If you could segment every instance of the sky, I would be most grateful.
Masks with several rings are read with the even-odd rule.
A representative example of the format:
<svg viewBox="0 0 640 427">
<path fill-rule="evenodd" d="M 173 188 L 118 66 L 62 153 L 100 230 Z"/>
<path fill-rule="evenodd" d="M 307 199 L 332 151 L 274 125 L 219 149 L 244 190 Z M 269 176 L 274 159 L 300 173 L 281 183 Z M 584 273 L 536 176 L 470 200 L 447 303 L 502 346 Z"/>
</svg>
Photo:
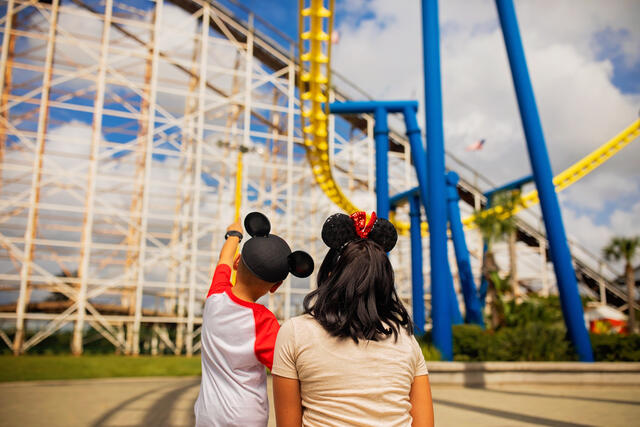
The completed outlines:
<svg viewBox="0 0 640 427">
<path fill-rule="evenodd" d="M 615 136 L 637 119 L 640 109 L 640 2 L 615 0 L 605 2 L 589 0 L 538 0 L 534 2 L 514 1 L 532 83 L 554 174 L 560 172 Z M 495 4 L 487 0 L 440 0 L 441 66 L 446 150 L 474 168 L 498 186 L 531 173 L 524 137 Z M 417 99 L 421 104 L 420 123 L 424 125 L 420 2 L 405 0 L 336 0 L 335 27 L 341 37 L 333 48 L 332 67 L 377 100 Z M 569 236 L 597 255 L 614 235 L 629 236 L 640 235 L 640 141 L 636 140 L 604 165 L 559 195 L 564 222 Z M 244 0 L 243 4 L 293 38 L 297 38 L 297 1 L 287 0 L 274 1 Z M 487 139 L 483 151 L 467 152 L 463 148 L 481 138 Z"/>
</svg>

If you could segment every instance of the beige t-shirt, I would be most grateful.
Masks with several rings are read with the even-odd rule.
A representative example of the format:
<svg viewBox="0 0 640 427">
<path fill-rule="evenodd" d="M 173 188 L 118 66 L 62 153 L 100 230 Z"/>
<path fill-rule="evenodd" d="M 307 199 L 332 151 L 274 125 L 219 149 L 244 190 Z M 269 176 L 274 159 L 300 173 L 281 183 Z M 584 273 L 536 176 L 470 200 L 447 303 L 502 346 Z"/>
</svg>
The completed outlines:
<svg viewBox="0 0 640 427">
<path fill-rule="evenodd" d="M 276 375 L 300 380 L 303 414 L 303 426 L 411 426 L 409 394 L 414 377 L 429 374 L 419 346 L 414 337 L 401 330 L 396 343 L 392 337 L 383 341 L 360 341 L 357 345 L 351 338 L 341 339 L 330 336 L 316 320 L 308 314 L 291 319 L 283 324 L 277 336 L 272 373 Z"/>
</svg>

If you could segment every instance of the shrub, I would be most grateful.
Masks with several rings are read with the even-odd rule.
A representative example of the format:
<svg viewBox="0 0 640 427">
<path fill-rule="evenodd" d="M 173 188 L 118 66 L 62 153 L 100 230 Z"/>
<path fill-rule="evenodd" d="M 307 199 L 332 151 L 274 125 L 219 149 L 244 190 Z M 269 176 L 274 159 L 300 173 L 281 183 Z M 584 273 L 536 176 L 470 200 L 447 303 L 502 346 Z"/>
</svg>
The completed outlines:
<svg viewBox="0 0 640 427">
<path fill-rule="evenodd" d="M 575 356 L 569 341 L 566 337 L 566 332 L 564 328 L 555 326 L 540 322 L 531 322 L 521 326 L 510 328 L 504 328 L 495 333 L 487 348 L 486 360 L 507 361 L 558 361 L 575 360 Z"/>
<path fill-rule="evenodd" d="M 549 297 L 531 297 L 520 303 L 509 301 L 505 303 L 505 325 L 495 331 L 485 330 L 477 325 L 468 324 L 452 326 L 454 361 L 577 361 L 577 356 L 567 335 L 558 296 Z M 595 361 L 640 361 L 640 335 L 598 334 L 591 334 L 591 340 Z M 431 333 L 427 333 L 420 341 L 426 360 L 438 360 L 431 357 L 438 351 L 432 345 Z"/>
<path fill-rule="evenodd" d="M 490 338 L 490 334 L 477 325 L 467 324 L 463 325 L 456 325 L 452 327 L 454 360 L 459 361 L 482 361 L 486 359 Z"/>
<path fill-rule="evenodd" d="M 442 359 L 439 351 L 435 347 L 432 343 L 428 342 L 422 337 L 416 337 L 422 351 L 423 356 L 426 361 L 439 361 Z"/>
<path fill-rule="evenodd" d="M 467 324 L 463 325 L 456 325 L 452 328 L 454 360 L 467 362 L 478 361 L 550 361 L 575 360 L 576 357 L 566 336 L 564 328 L 553 326 L 540 322 L 532 322 L 518 327 L 505 327 L 496 332 L 483 330 L 480 326 Z M 432 346 L 431 336 L 428 332 L 420 341 L 424 352 L 426 347 Z"/>
<path fill-rule="evenodd" d="M 505 327 L 519 327 L 527 325 L 533 322 L 541 322 L 549 325 L 560 326 L 564 325 L 559 296 L 539 297 L 531 296 L 525 301 L 518 303 L 514 300 L 507 302 L 505 307 L 506 317 Z"/>
<path fill-rule="evenodd" d="M 636 334 L 629 335 L 609 334 L 591 334 L 591 340 L 595 361 L 640 361 L 640 335 Z"/>
</svg>

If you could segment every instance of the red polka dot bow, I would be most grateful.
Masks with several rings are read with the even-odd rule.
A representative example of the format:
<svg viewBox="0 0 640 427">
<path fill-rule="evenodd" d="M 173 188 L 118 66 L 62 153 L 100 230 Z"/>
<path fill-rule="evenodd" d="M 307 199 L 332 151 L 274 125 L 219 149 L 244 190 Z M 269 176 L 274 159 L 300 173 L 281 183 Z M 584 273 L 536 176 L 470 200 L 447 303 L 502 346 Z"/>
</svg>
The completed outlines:
<svg viewBox="0 0 640 427">
<path fill-rule="evenodd" d="M 350 215 L 351 219 L 353 220 L 356 232 L 361 238 L 367 238 L 368 235 L 377 219 L 376 213 L 372 212 L 371 216 L 367 222 L 367 217 L 366 212 L 358 211 Z"/>
</svg>

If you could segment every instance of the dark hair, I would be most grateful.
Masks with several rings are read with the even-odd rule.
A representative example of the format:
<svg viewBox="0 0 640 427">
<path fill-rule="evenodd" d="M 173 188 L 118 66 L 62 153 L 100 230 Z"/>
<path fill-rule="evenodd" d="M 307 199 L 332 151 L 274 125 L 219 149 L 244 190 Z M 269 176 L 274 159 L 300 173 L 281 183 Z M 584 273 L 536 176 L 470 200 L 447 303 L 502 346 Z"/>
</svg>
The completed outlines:
<svg viewBox="0 0 640 427">
<path fill-rule="evenodd" d="M 311 314 L 330 335 L 343 338 L 350 337 L 357 343 L 360 339 L 377 341 L 393 335 L 396 340 L 401 327 L 411 334 L 413 327 L 410 317 L 401 302 L 395 290 L 393 269 L 387 256 L 381 246 L 369 239 L 360 239 L 348 243 L 342 250 L 330 249 L 322 263 L 318 273 L 317 282 L 318 287 L 306 296 L 303 303 L 305 313 Z"/>
</svg>

